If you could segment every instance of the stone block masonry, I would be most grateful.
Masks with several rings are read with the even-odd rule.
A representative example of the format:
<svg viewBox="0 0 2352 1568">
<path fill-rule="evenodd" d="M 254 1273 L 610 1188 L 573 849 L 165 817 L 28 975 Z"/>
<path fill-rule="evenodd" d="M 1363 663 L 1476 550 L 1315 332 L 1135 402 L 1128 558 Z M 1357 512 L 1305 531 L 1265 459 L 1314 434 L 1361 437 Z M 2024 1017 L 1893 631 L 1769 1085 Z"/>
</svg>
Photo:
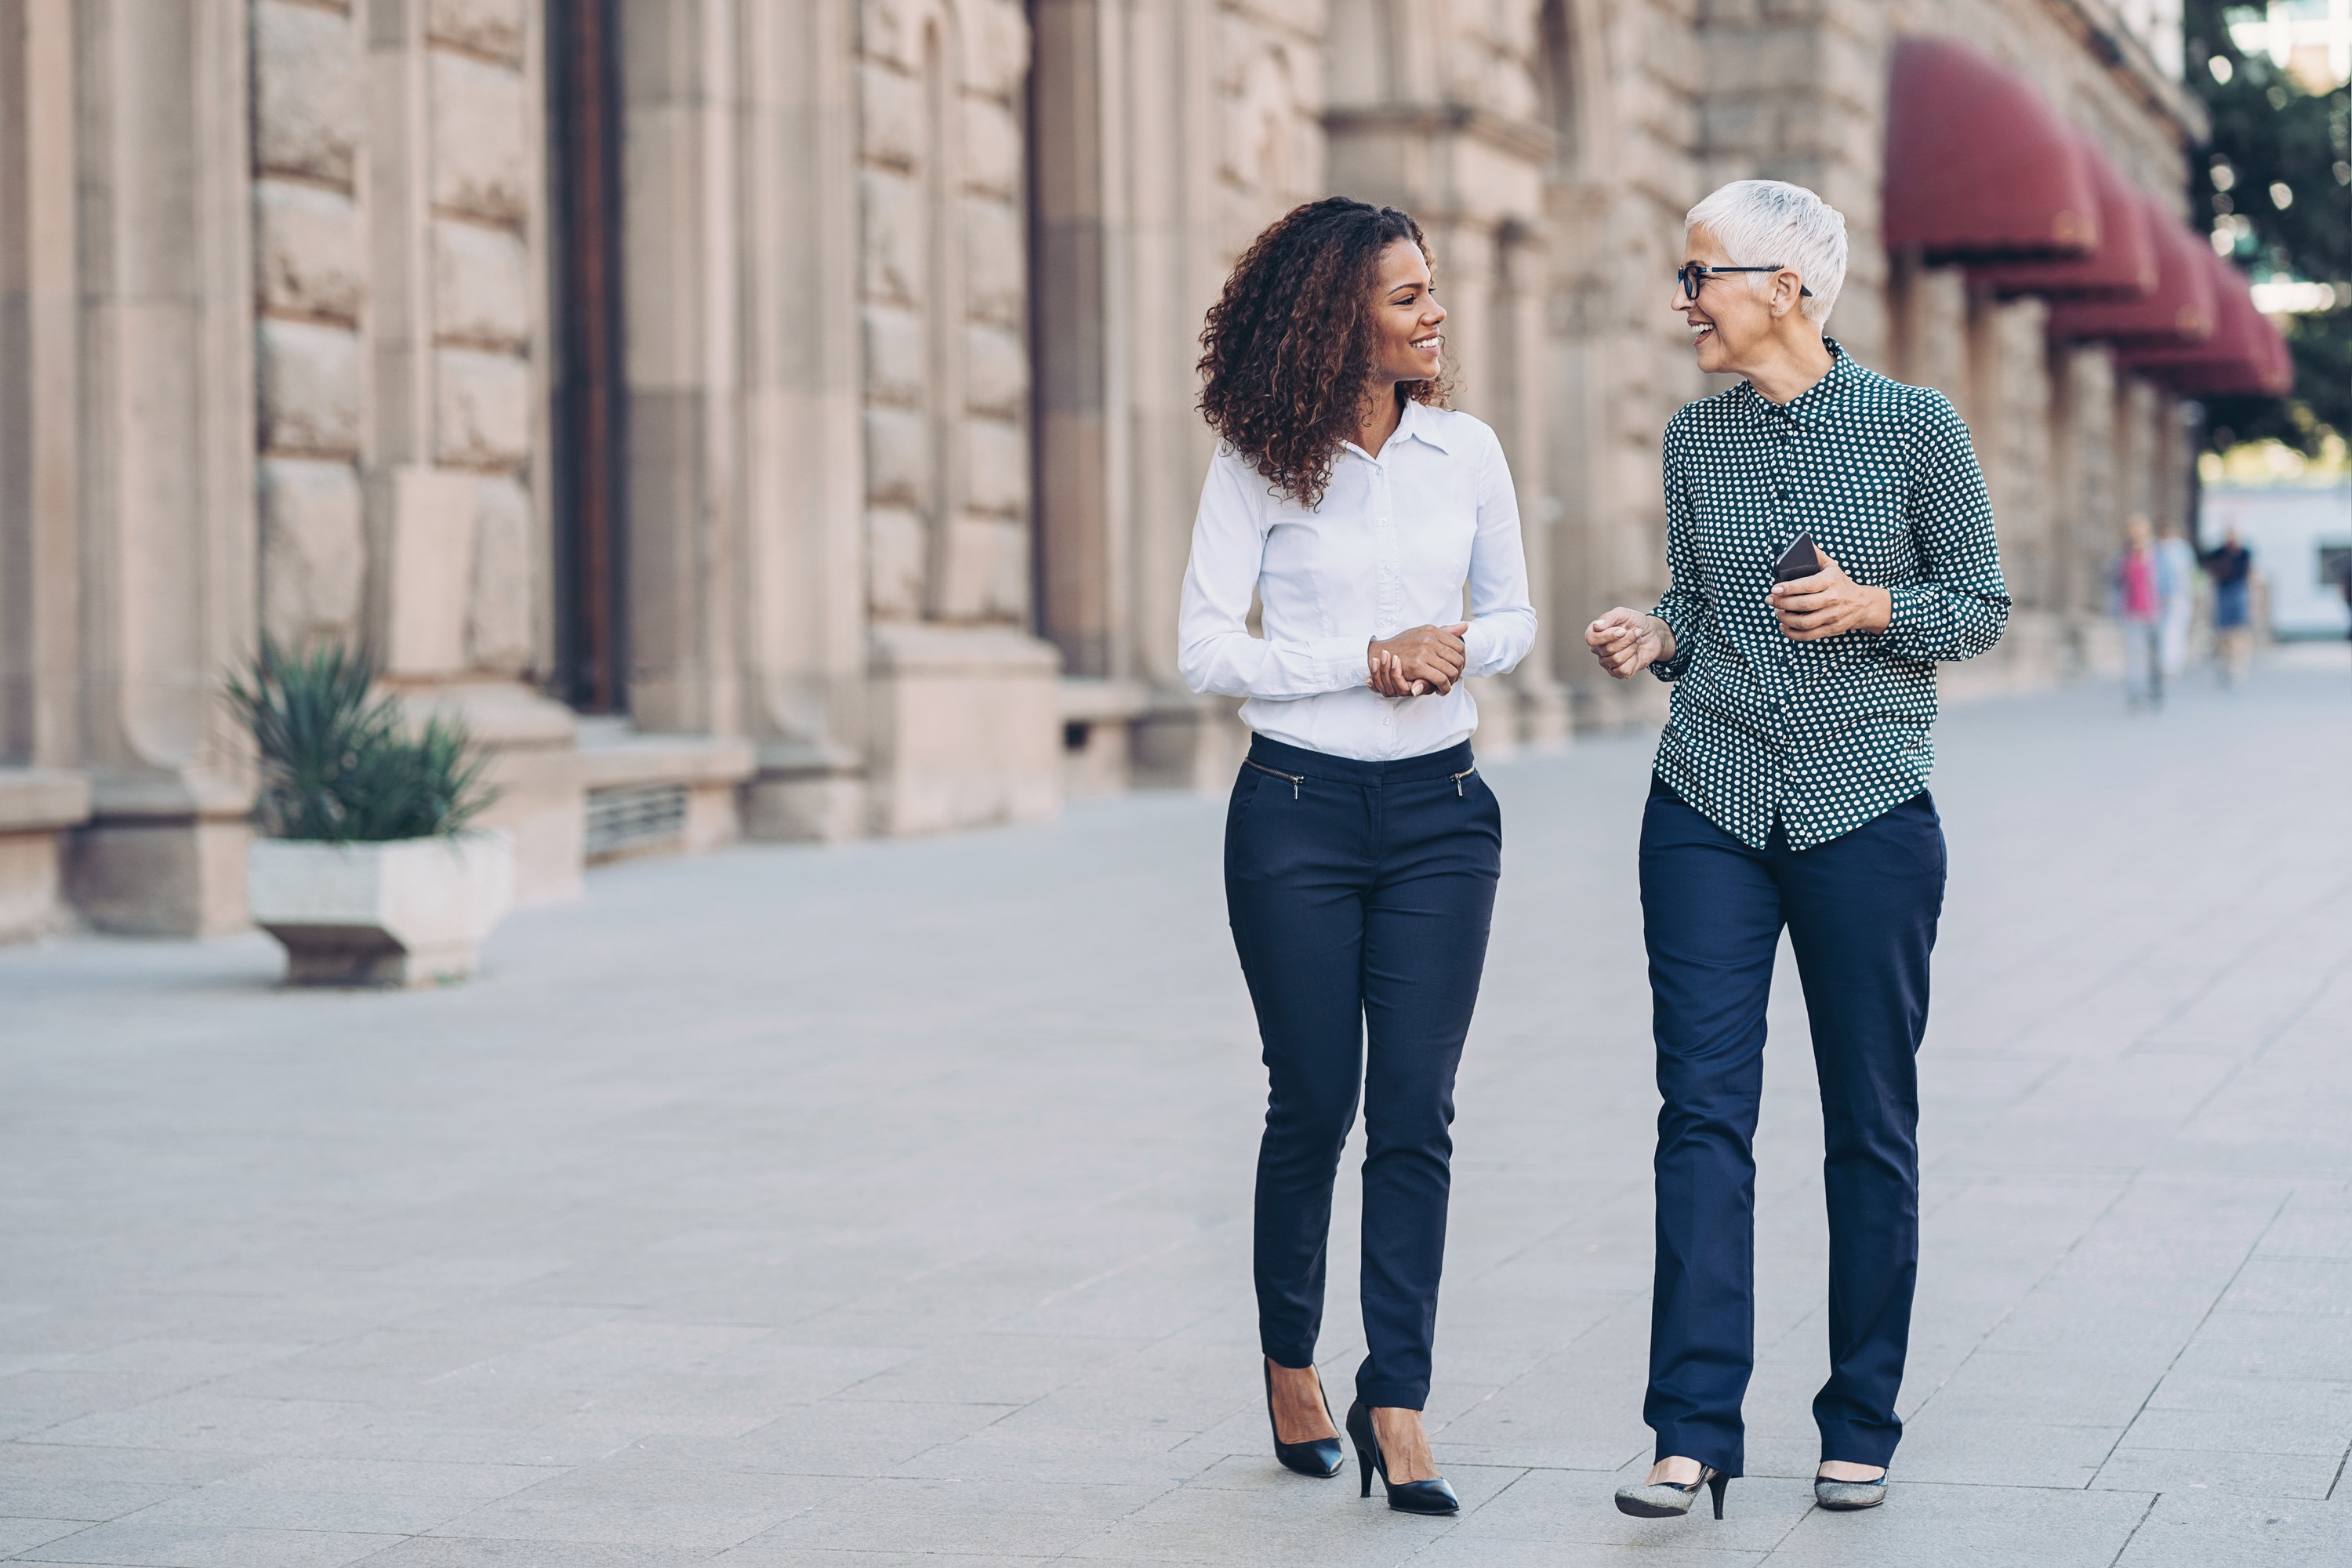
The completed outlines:
<svg viewBox="0 0 2352 1568">
<path fill-rule="evenodd" d="M 360 161 L 367 134 L 365 77 L 360 25 L 345 6 L 256 0 L 251 12 L 257 407 L 263 628 L 287 643 L 361 637 L 365 552 L 361 526 L 358 465 L 365 441 L 368 353 L 359 326 L 368 298 L 364 231 L 359 202 Z"/>
</svg>

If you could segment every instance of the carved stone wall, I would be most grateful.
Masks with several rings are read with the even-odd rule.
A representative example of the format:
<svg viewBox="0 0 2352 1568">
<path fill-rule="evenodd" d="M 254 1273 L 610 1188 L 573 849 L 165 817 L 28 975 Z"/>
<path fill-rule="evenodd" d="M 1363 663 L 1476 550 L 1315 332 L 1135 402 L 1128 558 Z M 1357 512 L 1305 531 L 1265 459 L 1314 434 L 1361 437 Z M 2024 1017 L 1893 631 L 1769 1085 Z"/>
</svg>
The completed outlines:
<svg viewBox="0 0 2352 1568">
<path fill-rule="evenodd" d="M 859 155 L 863 252 L 859 300 L 866 362 L 866 472 L 869 538 L 868 604 L 877 621 L 1020 624 L 1028 610 L 1029 458 L 1027 442 L 1026 235 L 1020 201 L 1024 155 L 1017 100 L 1027 66 L 1027 27 L 1019 9 L 1000 0 L 928 4 L 920 0 L 866 0 L 858 16 Z"/>
<path fill-rule="evenodd" d="M 584 782 L 687 780 L 707 806 L 734 787 L 747 831 L 780 837 L 917 832 L 1051 814 L 1065 790 L 1150 782 L 1221 787 L 1243 738 L 1230 702 L 1193 698 L 1174 670 L 1177 597 L 1210 438 L 1195 410 L 1201 321 L 1241 248 L 1289 206 L 1335 191 L 1407 206 L 1433 240 L 1460 405 L 1496 426 L 1513 462 L 1547 646 L 1481 692 L 1487 752 L 1656 716 L 1661 689 L 1595 679 L 1577 630 L 1612 603 L 1646 604 L 1664 579 L 1658 436 L 1677 405 L 1707 392 L 1668 300 L 1685 210 L 1721 180 L 1763 174 L 1809 184 L 1847 214 L 1853 264 L 1832 330 L 1864 363 L 1948 393 L 1975 426 L 2021 609 L 2016 633 L 1975 678 L 2026 681 L 2105 660 L 2103 570 L 2126 512 L 2179 517 L 2188 460 L 2177 407 L 2090 349 L 2049 349 L 2035 302 L 2002 304 L 1880 242 L 1877 183 L 1888 48 L 1904 29 L 1957 33 L 2025 73 L 2148 190 L 2177 191 L 2197 111 L 2133 36 L 2094 37 L 2083 0 L 637 0 L 613 7 L 618 212 L 593 239 L 613 250 L 618 460 L 617 692 L 635 729 L 590 766 L 569 710 L 544 696 L 560 605 L 552 466 L 547 0 L 0 0 L 0 931 L 52 924 L 59 886 L 100 924 L 193 932 L 237 924 L 250 771 L 218 691 L 257 639 L 364 638 L 415 707 L 458 709 L 491 741 L 529 886 L 544 894 L 578 886 Z"/>
</svg>

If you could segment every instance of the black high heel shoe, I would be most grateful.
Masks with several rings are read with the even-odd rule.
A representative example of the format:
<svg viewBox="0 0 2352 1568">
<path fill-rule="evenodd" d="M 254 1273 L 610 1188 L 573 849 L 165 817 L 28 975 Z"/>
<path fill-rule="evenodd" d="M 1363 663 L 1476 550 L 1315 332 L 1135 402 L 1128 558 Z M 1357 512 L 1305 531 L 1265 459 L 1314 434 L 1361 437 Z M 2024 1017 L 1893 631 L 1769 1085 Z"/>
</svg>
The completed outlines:
<svg viewBox="0 0 2352 1568">
<path fill-rule="evenodd" d="M 1343 1450 L 1338 1436 L 1296 1443 L 1284 1443 L 1275 1420 L 1271 1386 L 1271 1362 L 1264 1362 L 1269 1421 L 1276 1455 L 1280 1463 L 1296 1473 L 1318 1479 L 1329 1479 L 1338 1475 L 1343 1465 Z M 1324 1401 L 1328 1421 L 1329 1415 L 1327 1394 Z"/>
<path fill-rule="evenodd" d="M 1459 1511 L 1459 1499 L 1444 1478 L 1398 1483 L 1388 1479 L 1369 1410 L 1360 1399 L 1351 1405 L 1347 1420 L 1347 1430 L 1356 1447 L 1362 1477 L 1361 1497 L 1370 1497 L 1372 1477 L 1377 1470 L 1384 1487 L 1389 1506 L 1395 1510 L 1425 1515 L 1450 1515 Z"/>
</svg>

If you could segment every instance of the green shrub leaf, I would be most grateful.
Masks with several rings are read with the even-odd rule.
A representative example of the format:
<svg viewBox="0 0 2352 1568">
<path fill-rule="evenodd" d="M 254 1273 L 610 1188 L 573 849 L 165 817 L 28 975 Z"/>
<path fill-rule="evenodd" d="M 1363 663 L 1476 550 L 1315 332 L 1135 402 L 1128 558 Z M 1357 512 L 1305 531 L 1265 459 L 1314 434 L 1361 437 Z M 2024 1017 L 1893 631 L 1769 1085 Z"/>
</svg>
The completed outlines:
<svg viewBox="0 0 2352 1568">
<path fill-rule="evenodd" d="M 377 670 L 365 653 L 326 642 L 303 654 L 289 655 L 265 636 L 258 657 L 244 677 L 231 679 L 227 693 L 252 733 L 261 764 L 262 788 L 257 812 L 266 832 L 281 838 L 344 842 L 377 842 L 453 835 L 464 830 L 497 796 L 483 776 L 488 759 L 474 746 L 462 721 L 435 716 L 412 733 L 394 698 L 373 696 Z"/>
</svg>

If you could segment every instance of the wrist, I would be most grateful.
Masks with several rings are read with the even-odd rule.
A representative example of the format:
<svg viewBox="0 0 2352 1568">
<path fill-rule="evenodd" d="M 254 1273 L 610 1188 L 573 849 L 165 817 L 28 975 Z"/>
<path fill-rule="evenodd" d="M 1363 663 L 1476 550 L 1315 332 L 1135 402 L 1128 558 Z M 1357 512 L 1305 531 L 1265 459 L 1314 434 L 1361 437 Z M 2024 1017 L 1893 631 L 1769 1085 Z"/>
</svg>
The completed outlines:
<svg viewBox="0 0 2352 1568">
<path fill-rule="evenodd" d="M 1892 626 L 1892 603 L 1891 591 L 1882 587 L 1873 587 L 1867 590 L 1868 601 L 1865 614 L 1864 629 L 1874 632 L 1884 632 Z"/>
</svg>

